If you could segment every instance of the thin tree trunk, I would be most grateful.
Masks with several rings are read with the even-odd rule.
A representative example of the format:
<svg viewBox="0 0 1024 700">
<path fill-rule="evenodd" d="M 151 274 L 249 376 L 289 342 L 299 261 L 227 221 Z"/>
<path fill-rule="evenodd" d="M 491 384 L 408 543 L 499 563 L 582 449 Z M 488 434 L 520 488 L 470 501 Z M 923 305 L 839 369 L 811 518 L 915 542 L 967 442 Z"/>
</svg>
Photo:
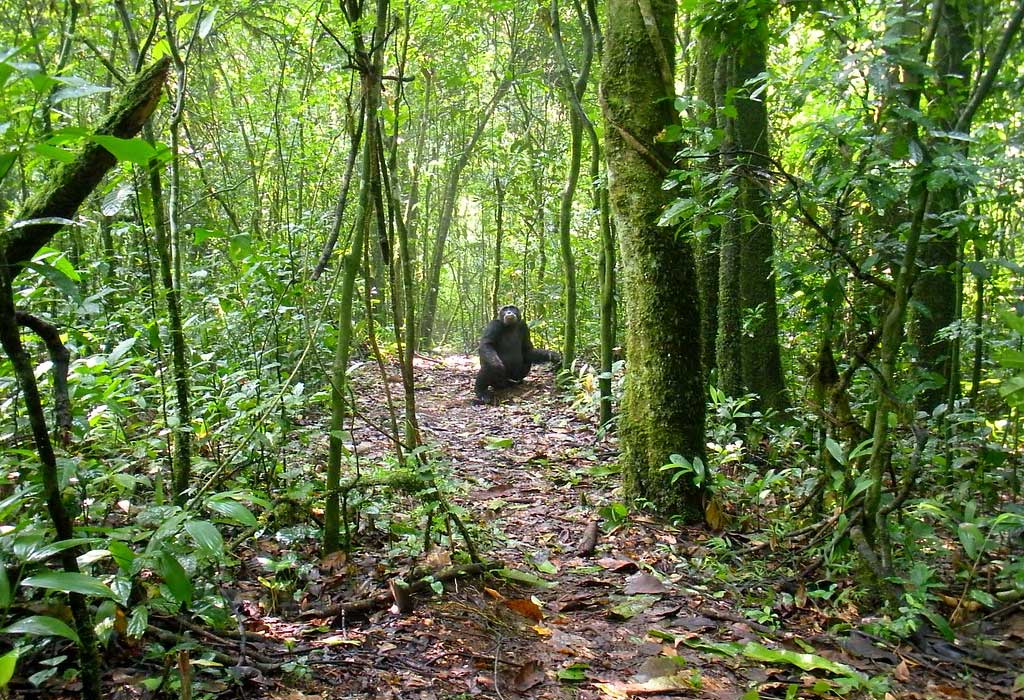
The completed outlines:
<svg viewBox="0 0 1024 700">
<path fill-rule="evenodd" d="M 423 347 L 429 347 L 433 334 L 442 267 L 444 260 L 445 247 L 453 219 L 461 176 L 486 126 L 501 100 L 512 84 L 511 78 L 504 78 L 499 85 L 480 118 L 472 135 L 449 174 L 441 205 L 441 213 L 437 232 L 425 279 L 424 300 L 420 325 L 420 337 Z"/>
<path fill-rule="evenodd" d="M 344 260 L 342 270 L 342 284 L 338 306 L 337 336 L 332 371 L 331 411 L 324 525 L 324 553 L 336 551 L 340 548 L 340 509 L 339 494 L 342 458 L 344 450 L 342 432 L 348 407 L 347 396 L 347 370 L 352 338 L 352 303 L 373 202 L 371 198 L 371 180 L 374 168 L 380 169 L 377 162 L 379 130 L 376 116 L 381 102 L 384 38 L 387 30 L 388 0 L 376 0 L 376 19 L 370 44 L 373 48 L 369 65 L 361 73 L 364 128 L 363 156 L 360 194 L 354 234 L 349 251 Z M 357 53 L 366 55 L 366 42 L 361 32 L 359 11 L 353 11 L 347 18 L 352 31 Z"/>
</svg>

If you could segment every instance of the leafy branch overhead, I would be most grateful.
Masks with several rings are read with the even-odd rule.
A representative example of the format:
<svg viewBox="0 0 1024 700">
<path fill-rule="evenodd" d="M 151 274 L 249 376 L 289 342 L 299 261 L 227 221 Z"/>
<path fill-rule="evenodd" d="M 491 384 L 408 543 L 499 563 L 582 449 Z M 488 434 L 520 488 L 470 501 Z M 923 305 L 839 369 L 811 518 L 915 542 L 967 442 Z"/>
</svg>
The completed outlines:
<svg viewBox="0 0 1024 700">
<path fill-rule="evenodd" d="M 109 114 L 95 131 L 86 136 L 86 143 L 72 161 L 57 165 L 46 186 L 26 202 L 12 223 L 0 235 L 0 259 L 13 268 L 19 268 L 31 259 L 64 226 L 70 223 L 79 207 L 100 182 L 104 175 L 122 158 L 148 165 L 155 152 L 128 140 L 136 136 L 155 111 L 171 66 L 170 58 L 166 57 L 155 62 L 136 77 L 127 87 Z"/>
</svg>

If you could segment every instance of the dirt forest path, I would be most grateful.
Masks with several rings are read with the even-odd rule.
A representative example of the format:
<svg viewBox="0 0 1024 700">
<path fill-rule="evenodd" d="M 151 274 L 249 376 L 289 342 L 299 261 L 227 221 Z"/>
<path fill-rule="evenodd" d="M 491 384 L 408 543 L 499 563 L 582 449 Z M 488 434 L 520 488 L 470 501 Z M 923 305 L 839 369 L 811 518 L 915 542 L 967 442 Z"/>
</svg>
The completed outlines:
<svg viewBox="0 0 1024 700">
<path fill-rule="evenodd" d="M 425 440 L 443 450 L 459 488 L 451 498 L 475 533 L 481 557 L 508 569 L 497 575 L 457 577 L 446 582 L 443 595 L 419 594 L 406 613 L 381 605 L 367 614 L 312 621 L 320 627 L 288 627 L 310 647 L 308 681 L 267 693 L 274 698 L 373 698 L 411 700 L 486 698 L 576 699 L 697 697 L 738 699 L 755 686 L 763 697 L 784 697 L 791 686 L 805 689 L 797 697 L 838 697 L 835 669 L 793 666 L 796 652 L 812 650 L 826 664 L 832 659 L 869 676 L 897 674 L 911 688 L 892 697 L 946 697 L 943 673 L 916 676 L 924 667 L 874 645 L 864 636 L 844 648 L 823 631 L 842 620 L 827 617 L 806 600 L 789 610 L 767 610 L 760 582 L 731 583 L 722 567 L 702 566 L 713 534 L 699 529 L 680 530 L 654 520 L 609 510 L 617 501 L 618 477 L 601 475 L 615 460 L 615 445 L 598 438 L 592 421 L 575 413 L 571 400 L 555 388 L 551 371 L 536 370 L 524 384 L 501 394 L 498 407 L 471 404 L 475 357 L 453 356 L 417 360 L 418 411 Z M 364 550 L 347 561 L 349 573 L 361 582 L 344 593 L 326 576 L 316 606 L 380 594 L 393 574 L 382 553 Z M 357 428 L 355 441 L 370 453 L 388 449 L 378 433 Z M 580 544 L 599 519 L 602 523 L 593 555 L 580 556 Z M 775 627 L 758 624 L 748 612 L 761 609 Z M 356 382 L 373 383 L 368 369 Z M 866 697 L 862 688 L 845 697 Z M 442 552 L 437 569 L 449 563 Z"/>
</svg>

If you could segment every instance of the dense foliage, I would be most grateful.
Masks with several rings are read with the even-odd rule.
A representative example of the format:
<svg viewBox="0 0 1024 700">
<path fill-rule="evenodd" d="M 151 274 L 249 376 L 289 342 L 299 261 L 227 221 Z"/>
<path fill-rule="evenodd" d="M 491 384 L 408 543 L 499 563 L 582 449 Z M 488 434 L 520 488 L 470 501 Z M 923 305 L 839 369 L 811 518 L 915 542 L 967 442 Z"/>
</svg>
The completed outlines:
<svg viewBox="0 0 1024 700">
<path fill-rule="evenodd" d="M 1 314 L 24 346 L 34 372 L 18 375 L 10 334 L 0 378 L 0 687 L 14 677 L 37 686 L 74 667 L 90 685 L 88 647 L 147 637 L 171 650 L 176 642 L 155 636 L 150 619 L 185 611 L 213 629 L 233 626 L 233 605 L 221 584 L 235 572 L 238 543 L 274 535 L 324 550 L 358 548 L 358 518 L 386 513 L 393 541 L 426 550 L 432 532 L 477 563 L 476 529 L 454 500 L 443 447 L 422 436 L 415 408 L 415 354 L 474 351 L 481 328 L 503 303 L 521 306 L 537 346 L 562 349 L 560 389 L 611 445 L 652 452 L 646 478 L 624 463 L 627 505 L 755 539 L 747 554 L 789 543 L 789 582 L 819 581 L 815 594 L 840 606 L 848 596 L 884 613 L 873 632 L 899 638 L 927 626 L 952 639 L 962 624 L 1021 603 L 1024 591 L 1021 429 L 1024 406 L 1024 260 L 1018 247 L 1024 180 L 1022 1 L 814 2 L 679 0 L 674 31 L 665 26 L 640 68 L 602 60 L 612 6 L 653 14 L 663 3 L 526 2 L 184 2 L 0 0 L 0 216 Z M 99 128 L 128 85 L 155 61 L 169 70 L 161 103 L 139 133 L 112 135 Z M 39 215 L 33 205 L 61 192 L 61 176 L 98 145 L 117 160 L 98 185 L 67 185 L 87 199 L 64 216 Z M 618 122 L 627 67 L 676 87 L 655 101 L 658 121 Z M 352 433 L 369 404 L 388 406 L 382 425 L 391 454 L 367 464 Z M 52 474 L 32 421 L 30 382 L 41 391 L 54 452 Z M 634 411 L 658 405 L 649 423 L 615 418 L 635 358 Z M 349 379 L 360 367 L 402 377 L 362 396 Z M 605 164 L 624 152 L 649 169 L 644 177 Z M 637 237 L 628 216 L 645 218 L 656 237 Z M 615 287 L 620 269 L 632 274 L 637 294 Z M 677 431 L 706 425 L 707 446 Z M 45 226 L 53 231 L 27 250 L 21 242 Z M 606 523 L 626 516 L 618 503 L 601 513 Z M 383 493 L 415 496 L 408 512 Z M 823 584 L 848 576 L 858 584 L 848 591 Z M 67 594 L 86 603 L 66 615 Z M 274 573 L 306 564 L 281 561 Z M 75 531 L 62 534 L 62 510 Z"/>
</svg>

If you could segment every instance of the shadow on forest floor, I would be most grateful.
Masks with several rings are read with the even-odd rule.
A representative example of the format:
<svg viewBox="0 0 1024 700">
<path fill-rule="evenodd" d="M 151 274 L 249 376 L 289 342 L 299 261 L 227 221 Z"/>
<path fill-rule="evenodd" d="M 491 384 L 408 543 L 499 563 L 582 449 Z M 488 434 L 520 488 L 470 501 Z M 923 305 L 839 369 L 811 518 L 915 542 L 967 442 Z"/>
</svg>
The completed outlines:
<svg viewBox="0 0 1024 700">
<path fill-rule="evenodd" d="M 243 563 L 237 586 L 250 650 L 306 668 L 306 674 L 257 673 L 238 697 L 301 700 L 336 698 L 709 698 L 868 697 L 870 678 L 885 677 L 891 698 L 1007 697 L 1013 673 L 1005 666 L 884 645 L 859 632 L 839 639 L 827 630 L 855 627 L 863 620 L 855 608 L 822 610 L 808 595 L 770 595 L 786 569 L 742 553 L 751 542 L 740 533 L 721 538 L 731 549 L 712 553 L 715 534 L 698 528 L 675 528 L 641 515 L 616 512 L 615 445 L 597 438 L 592 419 L 576 415 L 568 399 L 553 388 L 553 374 L 542 369 L 502 396 L 499 407 L 471 405 L 474 357 L 418 358 L 416 395 L 423 434 L 450 465 L 451 499 L 472 533 L 482 559 L 505 568 L 505 572 L 447 577 L 442 596 L 427 589 L 397 610 L 391 603 L 387 582 L 400 575 L 411 583 L 413 566 L 442 573 L 465 556 L 464 541 L 454 532 L 454 552 L 436 550 L 426 557 L 380 525 L 395 511 L 374 512 L 372 494 L 365 494 L 355 551 L 327 558 L 307 568 L 294 588 L 305 591 L 297 604 L 284 594 L 275 604 L 262 583 L 260 557 L 279 558 L 289 547 L 278 540 L 260 540 L 253 549 L 237 552 Z M 371 423 L 387 423 L 376 369 L 368 363 L 354 375 L 360 410 Z M 391 449 L 382 434 L 359 421 L 353 434 L 366 471 Z M 411 496 L 389 507 L 406 510 L 407 543 L 422 540 L 418 501 Z M 579 556 L 581 541 L 601 521 L 594 554 Z M 316 559 L 312 542 L 297 560 Z M 1024 631 L 1024 617 L 1017 616 L 1017 642 Z M 287 639 L 291 656 L 279 656 Z M 322 464 L 321 444 L 313 453 Z"/>
</svg>

